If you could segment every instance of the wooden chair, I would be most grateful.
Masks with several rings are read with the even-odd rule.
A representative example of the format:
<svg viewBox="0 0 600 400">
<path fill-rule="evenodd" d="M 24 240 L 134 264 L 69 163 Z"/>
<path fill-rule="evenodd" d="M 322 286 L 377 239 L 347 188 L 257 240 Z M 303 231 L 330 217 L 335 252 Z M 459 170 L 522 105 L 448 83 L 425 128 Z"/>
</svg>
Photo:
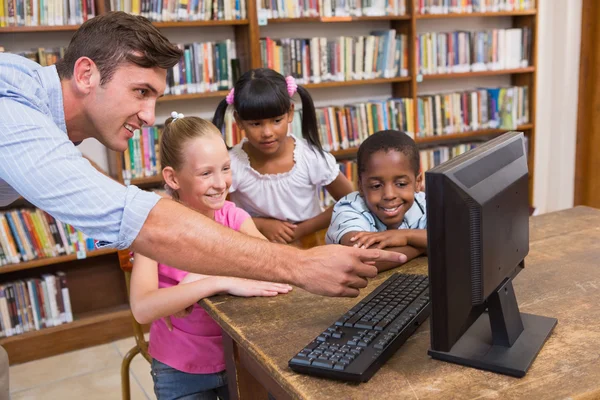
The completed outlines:
<svg viewBox="0 0 600 400">
<path fill-rule="evenodd" d="M 145 340 L 143 327 L 131 315 L 132 325 L 133 325 L 134 337 L 136 342 L 135 346 L 130 349 L 123 359 L 121 367 L 122 395 L 123 400 L 130 400 L 130 377 L 129 372 L 131 361 L 137 354 L 141 354 L 150 363 L 152 359 L 148 352 L 148 342 Z M 128 250 L 123 250 L 118 252 L 120 266 L 124 273 L 128 295 L 130 290 L 130 282 L 133 265 L 133 254 Z"/>
</svg>

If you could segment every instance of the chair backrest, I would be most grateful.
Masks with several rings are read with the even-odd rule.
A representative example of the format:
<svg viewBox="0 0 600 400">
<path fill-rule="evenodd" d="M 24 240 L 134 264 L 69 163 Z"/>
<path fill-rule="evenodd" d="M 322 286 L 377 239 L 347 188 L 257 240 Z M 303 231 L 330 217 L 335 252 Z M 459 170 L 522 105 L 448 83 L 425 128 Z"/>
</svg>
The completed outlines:
<svg viewBox="0 0 600 400">
<path fill-rule="evenodd" d="M 130 285 L 131 275 L 133 268 L 133 253 L 129 250 L 120 250 L 118 252 L 119 264 L 125 275 L 126 285 L 128 296 L 130 292 Z M 137 345 L 140 349 L 140 353 L 151 363 L 152 359 L 148 352 L 148 342 L 146 342 L 142 325 L 138 323 L 132 315 L 131 316 L 134 333 L 134 337 Z"/>
</svg>

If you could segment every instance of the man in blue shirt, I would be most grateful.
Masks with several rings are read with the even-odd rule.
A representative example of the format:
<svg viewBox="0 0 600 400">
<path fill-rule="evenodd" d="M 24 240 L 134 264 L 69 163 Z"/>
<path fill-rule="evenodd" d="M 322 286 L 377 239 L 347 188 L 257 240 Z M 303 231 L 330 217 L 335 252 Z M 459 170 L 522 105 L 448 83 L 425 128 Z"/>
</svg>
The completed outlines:
<svg viewBox="0 0 600 400">
<path fill-rule="evenodd" d="M 91 237 L 101 240 L 102 245 L 122 249 L 129 248 L 162 263 L 184 270 L 206 274 L 231 276 L 291 283 L 317 294 L 337 296 L 355 296 L 378 271 L 371 263 L 375 260 L 404 261 L 406 256 L 383 251 L 332 246 L 301 250 L 289 246 L 273 244 L 232 231 L 177 203 L 131 186 L 125 187 L 96 171 L 74 146 L 83 140 L 92 136 L 112 150 L 124 151 L 134 131 L 144 125 L 154 125 L 155 102 L 165 90 L 167 70 L 181 59 L 181 51 L 171 43 L 146 19 L 117 12 L 87 20 L 74 35 L 63 59 L 55 66 L 43 67 L 16 55 L 0 54 L 0 205 L 9 204 L 20 195 L 63 222 L 71 224 Z"/>
</svg>

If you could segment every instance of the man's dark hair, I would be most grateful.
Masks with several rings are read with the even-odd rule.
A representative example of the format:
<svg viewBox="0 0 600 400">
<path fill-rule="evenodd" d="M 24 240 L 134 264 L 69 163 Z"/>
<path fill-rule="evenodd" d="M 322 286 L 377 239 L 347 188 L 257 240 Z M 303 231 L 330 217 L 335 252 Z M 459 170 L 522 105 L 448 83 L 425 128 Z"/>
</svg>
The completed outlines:
<svg viewBox="0 0 600 400">
<path fill-rule="evenodd" d="M 109 12 L 86 21 L 75 33 L 65 53 L 64 58 L 55 65 L 61 79 L 71 79 L 76 61 L 81 57 L 89 57 L 96 65 L 99 71 L 101 79 L 101 85 L 107 83 L 121 64 L 129 62 L 144 68 L 159 67 L 165 69 L 173 67 L 181 58 L 182 52 L 177 46 L 173 44 L 146 18 L 132 15 L 122 12 Z"/>
<path fill-rule="evenodd" d="M 420 157 L 419 150 L 414 140 L 405 133 L 397 130 L 383 130 L 375 133 L 367 138 L 360 146 L 357 155 L 358 173 L 360 177 L 364 172 L 372 154 L 379 151 L 384 151 L 395 150 L 403 154 L 409 159 L 411 167 L 417 177 L 420 170 Z"/>
</svg>

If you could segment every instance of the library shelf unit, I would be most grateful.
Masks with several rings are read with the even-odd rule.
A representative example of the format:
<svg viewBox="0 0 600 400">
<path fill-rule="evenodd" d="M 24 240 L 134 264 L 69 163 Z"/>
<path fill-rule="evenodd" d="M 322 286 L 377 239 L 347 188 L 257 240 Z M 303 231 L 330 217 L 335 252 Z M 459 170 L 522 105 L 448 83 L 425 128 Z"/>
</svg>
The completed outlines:
<svg viewBox="0 0 600 400">
<path fill-rule="evenodd" d="M 415 106 L 421 83 L 446 80 L 464 80 L 466 86 L 470 78 L 493 76 L 509 76 L 511 85 L 529 86 L 529 123 L 517 127 L 517 130 L 523 131 L 529 141 L 530 189 L 530 203 L 533 197 L 533 166 L 535 131 L 535 86 L 536 82 L 537 32 L 538 14 L 536 9 L 521 11 L 510 11 L 455 14 L 419 14 L 414 12 L 413 1 L 407 0 L 407 15 L 393 16 L 339 17 L 312 17 L 267 19 L 267 25 L 308 24 L 307 37 L 315 33 L 318 29 L 319 24 L 339 24 L 345 28 L 348 23 L 364 21 L 383 21 L 389 23 L 389 28 L 408 36 L 409 73 L 407 77 L 402 77 L 311 83 L 302 85 L 310 90 L 317 89 L 352 87 L 372 85 L 390 85 L 392 98 L 405 97 L 412 98 Z M 426 75 L 417 74 L 415 41 L 417 37 L 417 27 L 426 20 L 490 18 L 495 17 L 510 18 L 510 26 L 516 28 L 529 27 L 532 32 L 530 61 L 529 66 L 523 68 Z M 436 145 L 441 145 L 472 140 L 480 140 L 499 135 L 509 129 L 487 129 L 447 135 L 416 138 L 417 145 L 424 148 Z M 260 47 L 257 40 L 237 55 L 243 54 L 242 64 L 254 68 L 262 66 Z M 262 36 L 261 31 L 263 27 L 258 24 L 256 1 L 248 1 L 248 31 L 257 39 Z M 160 101 L 188 101 L 194 99 L 213 97 L 224 97 L 228 91 L 215 92 L 163 97 Z M 122 158 L 113 155 L 111 163 L 113 177 L 122 181 Z M 147 187 L 161 183 L 161 177 L 145 177 L 131 180 L 131 184 L 141 185 Z M 352 148 L 331 152 L 339 159 L 355 157 L 356 150 Z M 414 126 L 418 126 L 416 109 L 414 113 Z M 241 44 L 237 43 L 238 51 Z"/>
<path fill-rule="evenodd" d="M 530 172 L 530 203 L 533 195 L 535 133 L 537 38 L 538 10 L 457 14 L 431 14 L 421 15 L 416 12 L 413 0 L 407 0 L 407 15 L 393 16 L 330 18 L 317 17 L 269 19 L 266 25 L 308 24 L 306 36 L 312 36 L 319 28 L 319 24 L 338 24 L 351 35 L 353 29 L 347 24 L 364 21 L 383 21 L 389 23 L 389 28 L 408 36 L 408 49 L 409 73 L 407 77 L 351 81 L 314 83 L 304 85 L 309 89 L 344 88 L 372 85 L 391 85 L 391 97 L 411 97 L 416 107 L 420 83 L 447 80 L 465 81 L 465 88 L 470 78 L 506 75 L 510 77 L 510 85 L 529 86 L 529 123 L 520 126 L 516 129 L 524 132 L 528 139 L 528 156 Z M 126 251 L 98 250 L 89 253 L 85 259 L 64 258 L 44 259 L 0 268 L 0 283 L 60 270 L 67 272 L 68 282 L 75 322 L 7 338 L 0 339 L 0 344 L 8 350 L 11 363 L 18 363 L 93 345 L 104 343 L 133 334 L 124 277 L 119 267 L 119 258 L 128 257 Z M 510 26 L 515 28 L 528 27 L 532 31 L 530 60 L 529 67 L 506 70 L 427 75 L 417 75 L 416 50 L 417 27 L 426 20 L 489 18 L 496 17 L 510 18 Z M 230 26 L 234 33 L 237 54 L 242 72 L 262 66 L 260 44 L 261 28 L 259 24 L 256 0 L 247 0 L 247 20 L 170 22 L 154 23 L 159 29 L 186 28 L 191 35 L 199 29 L 205 30 L 217 26 Z M 501 134 L 508 129 L 487 129 L 475 131 L 428 137 L 416 137 L 417 144 L 422 147 L 485 139 Z M 75 31 L 78 26 L 38 26 L 34 27 L 0 27 L 0 46 L 5 33 L 26 33 L 30 35 L 41 35 L 62 31 Z M 228 91 L 163 96 L 158 102 L 177 102 L 194 101 L 198 99 L 225 97 Z M 109 151 L 110 175 L 122 183 L 122 155 Z M 132 179 L 130 183 L 146 189 L 161 185 L 161 175 Z M 332 152 L 340 159 L 356 156 L 356 148 Z M 106 1 L 98 0 L 96 9 L 99 15 L 106 12 Z M 416 109 L 414 113 L 414 127 L 418 125 Z"/>
</svg>

